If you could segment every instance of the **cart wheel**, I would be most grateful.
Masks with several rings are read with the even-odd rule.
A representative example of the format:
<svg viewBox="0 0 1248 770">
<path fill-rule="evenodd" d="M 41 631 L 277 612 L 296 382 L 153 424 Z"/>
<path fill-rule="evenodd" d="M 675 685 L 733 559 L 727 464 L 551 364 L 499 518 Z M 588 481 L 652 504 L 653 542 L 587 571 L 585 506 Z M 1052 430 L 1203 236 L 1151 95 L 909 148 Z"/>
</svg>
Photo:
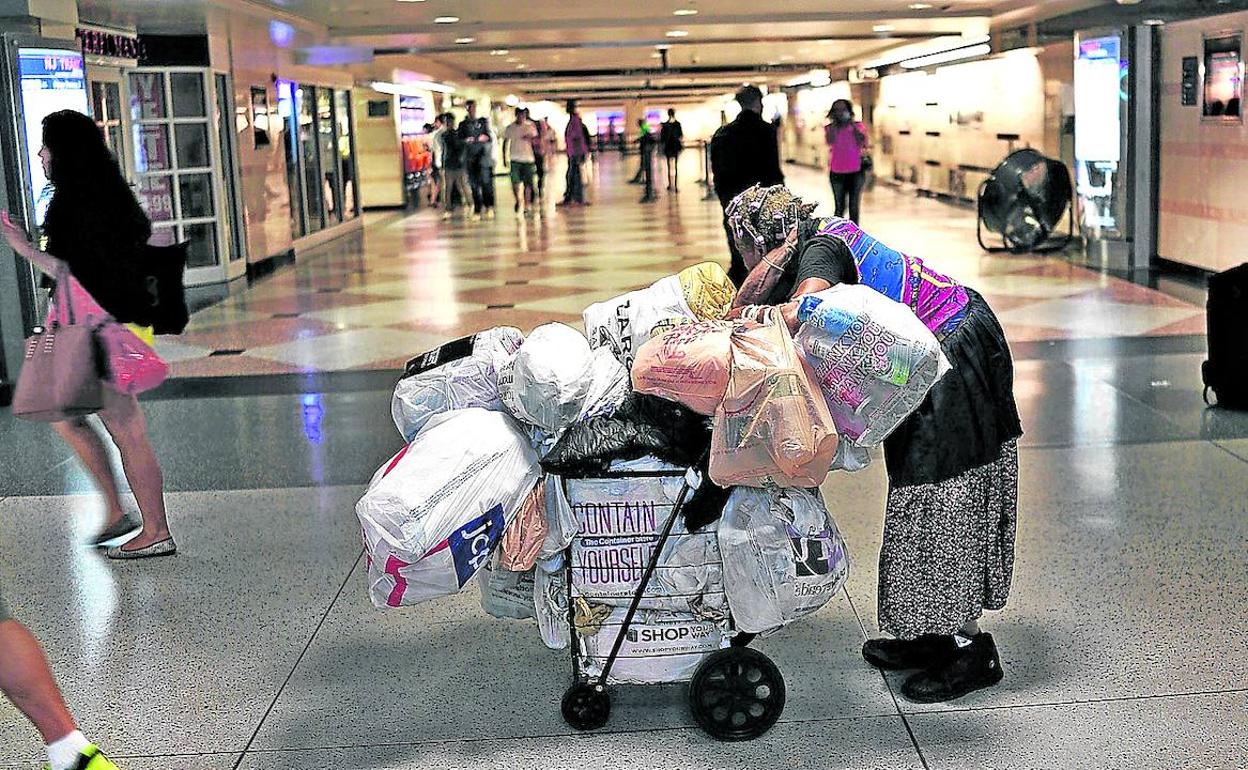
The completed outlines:
<svg viewBox="0 0 1248 770">
<path fill-rule="evenodd" d="M 579 682 L 571 686 L 566 692 L 562 700 L 561 707 L 562 714 L 567 724 L 578 730 L 593 730 L 601 728 L 607 723 L 611 708 L 610 696 L 602 686 Z"/>
<path fill-rule="evenodd" d="M 785 685 L 780 671 L 766 655 L 747 647 L 730 647 L 711 654 L 699 667 L 690 683 L 690 701 L 694 718 L 701 728 L 714 738 L 723 741 L 751 740 L 764 734 L 775 724 L 783 711 L 786 695 Z"/>
</svg>

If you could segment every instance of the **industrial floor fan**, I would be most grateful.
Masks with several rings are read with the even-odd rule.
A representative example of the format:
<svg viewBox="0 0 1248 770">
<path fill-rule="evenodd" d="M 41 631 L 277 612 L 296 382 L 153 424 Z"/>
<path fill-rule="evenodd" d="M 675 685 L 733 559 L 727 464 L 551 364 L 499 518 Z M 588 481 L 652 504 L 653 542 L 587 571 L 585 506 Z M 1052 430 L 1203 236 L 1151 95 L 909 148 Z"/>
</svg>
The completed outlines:
<svg viewBox="0 0 1248 770">
<path fill-rule="evenodd" d="M 1033 149 L 1025 148 L 1009 154 L 979 187 L 978 198 L 977 238 L 981 247 L 990 252 L 1043 253 L 1064 249 L 1073 238 L 1074 216 L 1069 217 L 1066 232 L 1055 236 L 1054 232 L 1073 200 L 1070 173 L 1061 161 L 1048 158 Z M 983 229 L 1000 234 L 1003 246 L 990 246 L 985 243 Z"/>
</svg>

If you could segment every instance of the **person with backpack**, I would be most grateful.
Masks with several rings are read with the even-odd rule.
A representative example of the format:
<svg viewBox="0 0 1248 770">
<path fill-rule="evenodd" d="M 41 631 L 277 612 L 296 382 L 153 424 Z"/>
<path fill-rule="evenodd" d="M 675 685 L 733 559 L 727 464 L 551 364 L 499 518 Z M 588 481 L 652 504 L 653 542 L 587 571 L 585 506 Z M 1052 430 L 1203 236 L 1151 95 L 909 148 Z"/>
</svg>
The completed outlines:
<svg viewBox="0 0 1248 770">
<path fill-rule="evenodd" d="M 84 317 L 94 312 L 105 313 L 106 322 L 126 322 L 135 317 L 144 288 L 136 286 L 137 266 L 151 232 L 151 223 L 135 197 L 93 119 L 80 113 L 67 110 L 50 114 L 43 121 L 43 145 L 39 155 L 53 190 L 43 225 L 47 251 L 38 250 L 5 212 L 2 218 L 3 235 L 11 248 L 54 280 L 69 282 L 54 293 L 71 308 L 53 307 L 56 313 L 75 308 Z M 104 405 L 97 415 L 120 452 L 123 469 L 141 513 L 141 523 L 125 513 L 107 450 L 100 436 L 84 416 L 55 422 L 55 429 L 77 454 L 106 498 L 106 523 L 91 543 L 100 547 L 138 531 L 126 544 L 106 549 L 109 559 L 135 559 L 176 554 L 177 548 L 168 526 L 162 470 L 148 437 L 143 412 L 132 390 L 122 386 L 118 376 L 134 366 L 125 349 L 106 350 L 111 377 L 105 378 Z M 146 343 L 130 330 L 123 328 L 113 330 L 134 350 Z"/>
</svg>

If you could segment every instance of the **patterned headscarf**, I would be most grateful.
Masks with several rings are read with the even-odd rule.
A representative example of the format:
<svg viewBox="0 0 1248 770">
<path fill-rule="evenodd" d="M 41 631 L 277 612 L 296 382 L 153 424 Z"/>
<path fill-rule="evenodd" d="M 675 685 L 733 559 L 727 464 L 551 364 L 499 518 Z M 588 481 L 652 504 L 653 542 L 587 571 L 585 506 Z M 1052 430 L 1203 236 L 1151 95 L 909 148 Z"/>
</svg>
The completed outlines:
<svg viewBox="0 0 1248 770">
<path fill-rule="evenodd" d="M 782 244 L 791 230 L 813 213 L 818 204 L 807 203 L 782 185 L 766 187 L 756 184 L 734 197 L 725 210 L 731 232 L 739 248 L 743 245 L 752 245 L 755 254 L 763 255 Z"/>
</svg>

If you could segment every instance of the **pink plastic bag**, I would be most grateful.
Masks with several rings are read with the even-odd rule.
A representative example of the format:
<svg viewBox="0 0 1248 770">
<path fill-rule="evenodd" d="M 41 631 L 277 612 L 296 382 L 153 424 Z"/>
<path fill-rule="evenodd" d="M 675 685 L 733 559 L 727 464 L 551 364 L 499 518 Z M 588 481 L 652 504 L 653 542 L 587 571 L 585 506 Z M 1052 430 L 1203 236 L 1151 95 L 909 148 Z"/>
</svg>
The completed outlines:
<svg viewBox="0 0 1248 770">
<path fill-rule="evenodd" d="M 126 395 L 135 395 L 153 389 L 161 384 L 168 376 L 168 366 L 153 349 L 126 326 L 115 321 L 77 280 L 67 274 L 63 279 L 69 281 L 69 297 L 79 322 L 97 327 L 97 338 L 102 346 L 107 367 L 105 381 L 113 390 Z M 49 326 L 58 311 L 54 307 L 49 310 L 48 321 Z"/>
<path fill-rule="evenodd" d="M 534 488 L 519 510 L 515 518 L 505 531 L 501 543 L 500 567 L 510 571 L 523 572 L 533 568 L 542 549 L 548 532 L 545 497 L 545 477 L 539 479 Z"/>
<path fill-rule="evenodd" d="M 678 402 L 700 414 L 713 415 L 722 400 L 727 387 L 731 365 L 731 341 L 734 323 L 722 321 L 703 321 L 674 328 L 644 343 L 637 352 L 632 371 L 633 390 Z"/>
<path fill-rule="evenodd" d="M 835 459 L 839 439 L 830 413 L 812 370 L 802 359 L 779 312 L 769 311 L 764 324 L 747 324 L 732 333 L 732 369 L 726 393 L 714 419 L 709 474 L 719 486 L 771 486 L 808 488 L 821 486 Z"/>
</svg>

